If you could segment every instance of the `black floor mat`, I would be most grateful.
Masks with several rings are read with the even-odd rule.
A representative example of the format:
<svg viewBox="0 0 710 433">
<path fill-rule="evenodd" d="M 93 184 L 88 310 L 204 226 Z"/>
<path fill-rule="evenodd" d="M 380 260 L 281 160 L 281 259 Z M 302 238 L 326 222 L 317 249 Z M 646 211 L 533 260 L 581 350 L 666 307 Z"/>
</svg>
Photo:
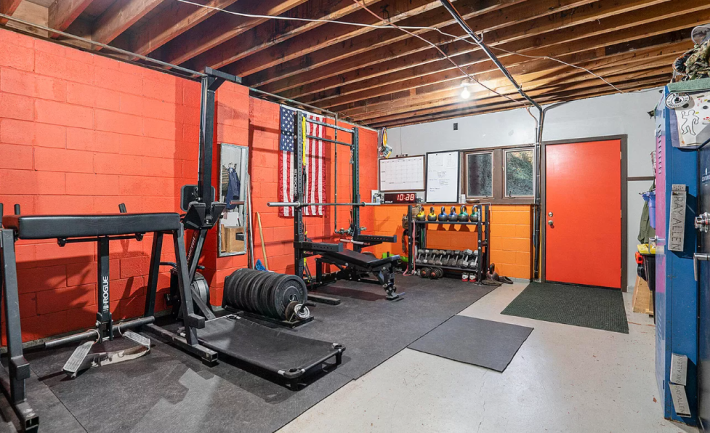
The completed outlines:
<svg viewBox="0 0 710 433">
<path fill-rule="evenodd" d="M 548 283 L 532 283 L 501 312 L 503 314 L 565 324 L 628 334 L 628 324 L 621 290 L 595 287 Z"/>
<path fill-rule="evenodd" d="M 197 331 L 199 341 L 207 347 L 241 361 L 249 363 L 276 374 L 280 372 L 307 372 L 316 366 L 318 370 L 326 359 L 333 365 L 336 361 L 335 357 L 340 351 L 340 346 L 335 342 L 321 341 L 290 334 L 266 327 L 243 318 L 232 315 L 207 321 L 204 328 Z"/>
<path fill-rule="evenodd" d="M 505 370 L 521 346 L 533 330 L 533 328 L 456 315 L 410 345 L 408 348 L 465 363 L 480 366 L 501 372 Z"/>
<path fill-rule="evenodd" d="M 452 279 L 429 280 L 397 276 L 399 290 L 407 292 L 403 300 L 396 302 L 387 301 L 381 286 L 362 283 L 338 282 L 338 286 L 367 291 L 369 299 L 380 296 L 379 300 L 366 300 L 343 296 L 338 306 L 320 304 L 312 309 L 315 320 L 299 328 L 283 331 L 320 340 L 337 342 L 346 346 L 342 365 L 334 370 L 311 377 L 305 388 L 295 391 L 278 382 L 273 376 L 235 361 L 221 361 L 216 367 L 206 367 L 197 359 L 171 346 L 158 342 L 149 334 L 155 345 L 147 356 L 127 362 L 88 370 L 74 380 L 68 380 L 60 370 L 75 346 L 26 355 L 44 387 L 49 389 L 88 432 L 192 432 L 196 431 L 249 433 L 275 431 L 353 379 L 361 376 L 494 289 Z M 57 431 L 55 423 L 64 421 L 41 409 L 37 400 L 45 397 L 35 395 L 30 389 L 28 400 L 38 408 L 42 430 Z M 0 396 L 0 407 L 8 406 L 6 400 Z"/>
</svg>

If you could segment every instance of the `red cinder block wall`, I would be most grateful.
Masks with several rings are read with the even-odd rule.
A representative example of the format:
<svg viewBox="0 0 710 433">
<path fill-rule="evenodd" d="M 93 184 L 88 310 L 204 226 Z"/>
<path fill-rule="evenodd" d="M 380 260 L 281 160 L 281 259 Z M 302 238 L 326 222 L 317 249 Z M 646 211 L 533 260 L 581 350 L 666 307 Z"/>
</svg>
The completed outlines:
<svg viewBox="0 0 710 433">
<path fill-rule="evenodd" d="M 199 128 L 200 84 L 184 79 L 0 29 L 0 200 L 7 214 L 17 202 L 25 214 L 117 213 L 119 203 L 126 203 L 129 212 L 179 211 L 179 190 L 182 185 L 196 182 Z M 55 241 L 18 241 L 17 250 L 20 303 L 24 341 L 31 340 L 89 327 L 94 323 L 96 310 L 96 244 L 76 243 L 60 248 Z M 265 202 L 277 200 L 279 105 L 249 97 L 247 88 L 227 82 L 218 90 L 217 101 L 213 181 L 218 183 L 219 142 L 249 146 L 254 212 L 260 212 L 270 269 L 281 272 L 293 272 L 293 220 L 278 217 L 277 209 L 267 207 Z M 111 307 L 116 319 L 142 315 L 152 237 L 147 235 L 142 242 L 130 240 L 111 242 Z M 224 277 L 239 267 L 246 266 L 246 255 L 217 258 L 216 229 L 208 237 L 202 262 L 212 287 L 212 304 L 220 305 Z M 361 130 L 360 144 L 361 192 L 365 201 L 376 186 L 376 132 Z M 306 217 L 309 236 L 315 239 L 332 239 L 334 213 L 329 207 L 325 217 Z M 338 159 L 339 201 L 349 199 L 350 154 L 342 149 Z M 328 200 L 333 198 L 335 170 L 332 149 L 327 145 L 326 165 Z M 165 309 L 164 296 L 168 283 L 168 272 L 163 272 L 158 284 L 157 309 Z M 364 209 L 361 223 L 371 229 L 375 220 L 371 209 Z M 348 226 L 349 212 L 344 207 L 338 215 L 339 228 Z M 173 261 L 172 242 L 164 242 L 163 260 Z M 262 258 L 259 236 L 255 232 L 256 258 Z M 337 138 L 349 140 L 343 133 Z"/>
</svg>

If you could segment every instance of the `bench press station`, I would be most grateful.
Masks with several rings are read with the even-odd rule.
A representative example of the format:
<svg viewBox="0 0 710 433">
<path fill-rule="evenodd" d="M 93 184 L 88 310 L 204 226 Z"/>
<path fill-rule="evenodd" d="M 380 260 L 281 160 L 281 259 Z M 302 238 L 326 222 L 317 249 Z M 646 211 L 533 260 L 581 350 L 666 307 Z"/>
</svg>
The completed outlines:
<svg viewBox="0 0 710 433">
<path fill-rule="evenodd" d="M 352 203 L 303 203 L 304 191 L 303 146 L 299 145 L 294 146 L 295 175 L 294 202 L 271 202 L 266 204 L 271 207 L 292 207 L 294 211 L 294 225 L 295 275 L 305 279 L 312 288 L 331 282 L 334 278 L 323 273 L 323 264 L 332 264 L 339 269 L 337 277 L 380 284 L 385 291 L 387 300 L 400 300 L 404 293 L 397 294 L 395 282 L 395 266 L 400 260 L 399 256 L 395 255 L 380 259 L 369 253 L 363 253 L 362 248 L 386 242 L 396 242 L 396 236 L 364 235 L 360 232 L 366 228 L 360 226 L 360 207 L 377 204 L 360 202 L 359 181 L 359 131 L 357 127 L 348 128 L 311 119 L 299 111 L 296 115 L 296 143 L 303 143 L 306 137 L 330 143 L 349 147 L 351 151 L 352 179 Z M 307 206 L 352 206 L 352 216 L 350 228 L 346 230 L 339 230 L 338 234 L 351 236 L 349 242 L 353 244 L 353 250 L 343 249 L 343 243 L 318 243 L 307 239 L 302 209 Z M 336 130 L 336 139 L 330 139 L 305 135 L 305 127 L 299 127 L 307 122 Z M 314 281 L 306 271 L 305 260 L 307 256 L 316 256 L 316 276 Z M 310 300 L 333 304 L 338 304 L 339 300 L 325 296 L 309 293 Z M 352 134 L 351 143 L 336 140 L 338 130 Z M 375 279 L 362 278 L 365 275 L 373 275 Z"/>
</svg>

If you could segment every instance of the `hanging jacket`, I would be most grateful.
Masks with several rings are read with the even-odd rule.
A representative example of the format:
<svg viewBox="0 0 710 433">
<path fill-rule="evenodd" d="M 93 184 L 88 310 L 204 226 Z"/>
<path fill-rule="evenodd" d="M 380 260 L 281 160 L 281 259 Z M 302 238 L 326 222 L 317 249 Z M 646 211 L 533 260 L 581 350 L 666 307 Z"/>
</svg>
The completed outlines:
<svg viewBox="0 0 710 433">
<path fill-rule="evenodd" d="M 238 201 L 240 198 L 240 180 L 235 169 L 230 167 L 228 170 L 228 185 L 227 194 L 225 199 L 226 203 L 226 210 L 232 210 L 238 205 L 230 203 L 233 201 Z"/>
</svg>

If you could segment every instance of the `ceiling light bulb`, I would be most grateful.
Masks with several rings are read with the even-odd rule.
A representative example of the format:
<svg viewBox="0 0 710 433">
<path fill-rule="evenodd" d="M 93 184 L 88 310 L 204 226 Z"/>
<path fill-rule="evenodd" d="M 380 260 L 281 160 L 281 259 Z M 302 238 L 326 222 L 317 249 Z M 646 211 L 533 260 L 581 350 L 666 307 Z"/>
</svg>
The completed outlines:
<svg viewBox="0 0 710 433">
<path fill-rule="evenodd" d="M 461 98 L 466 99 L 470 98 L 471 94 L 466 86 L 461 93 Z"/>
</svg>

